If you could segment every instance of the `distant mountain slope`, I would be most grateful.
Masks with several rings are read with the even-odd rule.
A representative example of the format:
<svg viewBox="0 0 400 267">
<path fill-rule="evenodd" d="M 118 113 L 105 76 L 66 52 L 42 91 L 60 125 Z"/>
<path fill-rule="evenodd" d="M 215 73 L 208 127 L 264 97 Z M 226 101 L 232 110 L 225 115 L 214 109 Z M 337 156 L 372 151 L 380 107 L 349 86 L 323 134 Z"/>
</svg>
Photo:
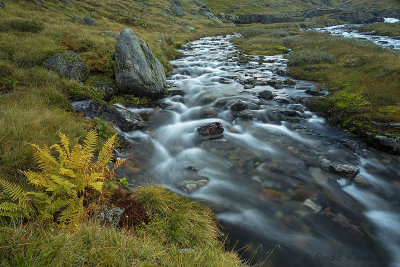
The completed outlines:
<svg viewBox="0 0 400 267">
<path fill-rule="evenodd" d="M 368 0 L 244 0 L 204 0 L 203 2 L 210 8 L 217 12 L 222 12 L 238 14 L 251 13 L 261 14 L 303 11 L 319 9 L 332 9 L 332 8 L 350 11 L 390 10 L 400 10 L 400 0 L 382 0 L 378 1 Z"/>
</svg>

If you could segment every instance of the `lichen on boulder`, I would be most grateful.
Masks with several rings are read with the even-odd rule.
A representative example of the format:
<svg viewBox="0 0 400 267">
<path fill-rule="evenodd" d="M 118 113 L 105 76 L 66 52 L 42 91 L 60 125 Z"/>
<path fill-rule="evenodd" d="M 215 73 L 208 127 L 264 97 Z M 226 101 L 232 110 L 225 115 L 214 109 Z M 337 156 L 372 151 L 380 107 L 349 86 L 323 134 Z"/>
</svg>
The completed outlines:
<svg viewBox="0 0 400 267">
<path fill-rule="evenodd" d="M 164 89 L 166 86 L 166 76 L 162 64 L 156 59 L 148 45 L 144 42 L 130 29 L 124 29 L 117 39 L 115 58 L 115 76 L 117 85 L 120 93 L 127 94 L 132 94 L 139 97 L 146 96 L 152 98 L 157 98 L 163 95 Z"/>
</svg>

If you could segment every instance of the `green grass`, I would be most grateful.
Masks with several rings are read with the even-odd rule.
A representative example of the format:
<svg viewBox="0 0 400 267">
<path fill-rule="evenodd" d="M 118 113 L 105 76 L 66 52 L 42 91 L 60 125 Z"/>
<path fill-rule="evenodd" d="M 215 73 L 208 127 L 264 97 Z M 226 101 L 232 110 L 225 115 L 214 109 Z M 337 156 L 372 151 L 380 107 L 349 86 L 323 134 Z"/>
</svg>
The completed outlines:
<svg viewBox="0 0 400 267">
<path fill-rule="evenodd" d="M 335 0 L 329 1 L 331 6 L 326 5 L 327 1 L 318 0 L 312 1 L 290 0 L 271 0 L 267 1 L 261 0 L 252 0 L 248 1 L 238 0 L 232 0 L 228 1 L 224 0 L 202 0 L 209 7 L 219 12 L 222 12 L 238 14 L 252 13 L 259 14 L 266 14 L 298 12 L 306 10 L 321 9 L 327 9 L 333 7 L 339 7 L 352 8 L 356 10 L 383 9 L 393 10 L 395 8 L 399 9 L 399 4 L 397 0 L 388 0 L 380 1 L 378 5 L 374 0 L 365 0 L 349 1 Z"/>
<path fill-rule="evenodd" d="M 291 35 L 284 37 L 279 37 L 268 34 L 266 29 L 258 29 L 259 35 L 253 35 L 247 38 L 243 37 L 234 41 L 244 53 L 257 54 L 273 54 L 266 42 L 273 46 L 282 45 L 294 50 L 286 56 L 289 61 L 291 75 L 295 78 L 316 81 L 321 88 L 329 88 L 330 92 L 329 96 L 325 98 L 311 98 L 308 104 L 315 110 L 328 112 L 332 121 L 361 136 L 369 132 L 373 134 L 387 134 L 393 136 L 400 136 L 397 129 L 389 126 L 383 127 L 375 126 L 383 123 L 400 122 L 400 55 L 395 52 L 381 47 L 367 41 L 337 37 L 315 32 L 307 32 L 295 31 L 298 26 L 294 23 L 291 28 L 286 24 L 267 27 L 283 27 L 271 32 L 288 31 Z M 254 28 L 251 32 L 258 32 Z"/>
<path fill-rule="evenodd" d="M 238 258 L 234 252 L 224 252 L 224 244 L 219 238 L 217 233 L 218 229 L 211 211 L 204 206 L 159 187 L 146 187 L 134 191 L 135 196 L 141 201 L 152 219 L 148 224 L 140 226 L 135 229 L 118 229 L 103 227 L 91 222 L 79 224 L 73 229 L 48 229 L 35 225 L 18 225 L 2 227 L 0 233 L 0 266 L 31 266 L 33 263 L 38 266 L 80 266 L 84 265 L 95 266 L 236 266 L 246 266 Z"/>
<path fill-rule="evenodd" d="M 400 36 L 400 23 L 375 23 L 360 28 L 359 31 L 367 32 L 371 32 L 373 31 L 376 33 L 374 34 L 385 36 Z"/>
</svg>

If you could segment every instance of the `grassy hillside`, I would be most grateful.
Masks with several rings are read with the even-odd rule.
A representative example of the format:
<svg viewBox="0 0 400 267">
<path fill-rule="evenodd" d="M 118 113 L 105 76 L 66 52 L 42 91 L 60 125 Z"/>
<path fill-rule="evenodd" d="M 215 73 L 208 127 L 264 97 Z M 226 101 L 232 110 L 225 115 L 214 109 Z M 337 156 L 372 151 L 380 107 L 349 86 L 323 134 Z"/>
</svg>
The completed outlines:
<svg viewBox="0 0 400 267">
<path fill-rule="evenodd" d="M 229 13 L 240 14 L 249 13 L 262 14 L 285 13 L 299 11 L 319 9 L 339 8 L 359 10 L 388 9 L 390 10 L 394 8 L 398 10 L 399 8 L 399 1 L 395 0 L 385 0 L 377 2 L 370 0 L 358 0 L 354 1 L 338 0 L 315 0 L 311 1 L 295 0 L 292 1 L 288 0 L 252 0 L 248 1 L 234 0 L 230 1 L 222 0 L 204 0 L 203 2 L 216 11 Z"/>
</svg>

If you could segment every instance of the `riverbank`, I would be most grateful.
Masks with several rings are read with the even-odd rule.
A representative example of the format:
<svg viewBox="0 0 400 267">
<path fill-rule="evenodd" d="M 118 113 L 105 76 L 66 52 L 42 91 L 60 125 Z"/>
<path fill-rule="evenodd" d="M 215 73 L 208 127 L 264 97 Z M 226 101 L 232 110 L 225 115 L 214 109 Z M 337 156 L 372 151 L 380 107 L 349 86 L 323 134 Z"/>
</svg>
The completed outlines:
<svg viewBox="0 0 400 267">
<path fill-rule="evenodd" d="M 397 124 L 400 120 L 400 97 L 399 93 L 400 75 L 400 55 L 394 51 L 384 49 L 367 41 L 331 36 L 327 34 L 300 30 L 298 24 L 284 24 L 280 26 L 254 26 L 245 30 L 242 37 L 234 41 L 243 52 L 256 54 L 265 53 L 269 54 L 276 53 L 277 49 L 287 54 L 291 76 L 298 79 L 308 80 L 318 82 L 320 91 L 329 90 L 329 95 L 325 97 L 316 96 L 306 101 L 311 110 L 327 113 L 332 123 L 336 124 L 366 140 L 372 145 L 398 153 L 400 148 L 398 142 L 399 135 Z M 289 48 L 294 52 L 289 53 Z M 318 95 L 317 91 L 313 93 Z"/>
<path fill-rule="evenodd" d="M 0 169 L 2 181 L 10 181 L 23 188 L 33 190 L 21 171 L 38 170 L 30 144 L 51 146 L 59 141 L 58 133 L 63 132 L 73 144 L 82 140 L 91 129 L 96 129 L 100 138 L 97 151 L 106 140 L 116 132 L 108 122 L 98 118 L 86 119 L 75 112 L 70 102 L 82 99 L 93 99 L 103 104 L 127 101 L 136 104 L 147 102 L 147 98 L 129 95 L 120 95 L 109 98 L 109 88 L 113 93 L 114 59 L 116 38 L 123 29 L 130 27 L 149 44 L 154 54 L 167 72 L 172 69 L 168 61 L 181 55 L 176 49 L 184 43 L 207 35 L 231 32 L 231 26 L 218 23 L 198 13 L 201 8 L 189 6 L 187 2 L 179 9 L 168 1 L 136 1 L 129 2 L 102 1 L 101 5 L 88 1 L 11 1 L 0 2 Z M 70 227 L 64 227 L 57 222 L 41 223 L 33 218 L 10 222 L 6 216 L 1 216 L 0 253 L 0 265 L 15 265 L 28 264 L 73 266 L 86 264 L 119 266 L 140 264 L 149 265 L 185 266 L 189 263 L 195 266 L 209 266 L 215 264 L 222 266 L 243 266 L 235 252 L 226 252 L 221 234 L 214 216 L 209 209 L 198 203 L 161 188 L 150 186 L 137 191 L 144 193 L 140 203 L 149 217 L 138 219 L 140 223 L 131 229 L 105 226 L 90 219 L 78 222 Z M 62 55 L 65 51 L 77 58 L 84 70 L 85 79 L 71 79 L 61 76 L 45 67 L 44 62 L 55 56 Z M 7 216 L 7 208 L 4 203 L 15 200 L 4 193 L 2 186 L 0 211 Z M 101 208 L 102 203 L 90 203 Z M 191 8 L 197 15 L 188 14 Z M 120 184 L 117 180 L 113 180 L 114 186 Z M 85 203 L 85 212 L 91 210 Z M 171 11 L 172 6 L 176 14 Z"/>
</svg>

